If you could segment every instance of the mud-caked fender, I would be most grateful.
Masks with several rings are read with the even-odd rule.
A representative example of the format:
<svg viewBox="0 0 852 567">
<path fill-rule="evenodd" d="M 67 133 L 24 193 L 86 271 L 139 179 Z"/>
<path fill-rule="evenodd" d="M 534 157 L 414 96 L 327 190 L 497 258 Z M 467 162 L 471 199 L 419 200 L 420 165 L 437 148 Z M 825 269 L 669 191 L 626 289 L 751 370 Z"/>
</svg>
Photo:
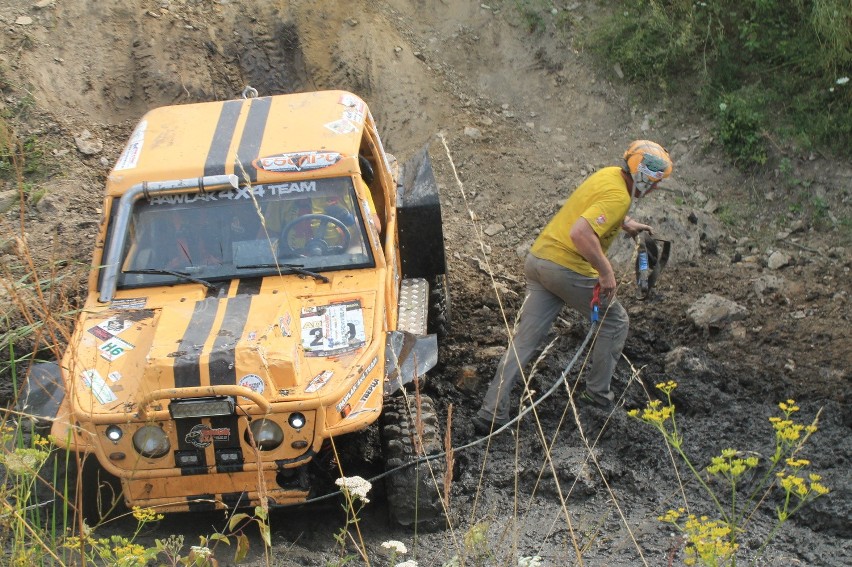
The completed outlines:
<svg viewBox="0 0 852 567">
<path fill-rule="evenodd" d="M 420 336 L 402 331 L 392 331 L 387 333 L 385 352 L 385 370 L 384 393 L 387 396 L 397 391 L 404 385 L 413 381 L 415 377 L 424 378 L 427 371 L 435 367 L 438 360 L 438 351 L 437 336 L 433 334 Z"/>
<path fill-rule="evenodd" d="M 16 411 L 38 420 L 53 420 L 57 415 L 59 409 L 65 397 L 65 389 L 60 367 L 56 362 L 35 363 L 30 369 L 22 390 L 16 404 Z"/>
</svg>

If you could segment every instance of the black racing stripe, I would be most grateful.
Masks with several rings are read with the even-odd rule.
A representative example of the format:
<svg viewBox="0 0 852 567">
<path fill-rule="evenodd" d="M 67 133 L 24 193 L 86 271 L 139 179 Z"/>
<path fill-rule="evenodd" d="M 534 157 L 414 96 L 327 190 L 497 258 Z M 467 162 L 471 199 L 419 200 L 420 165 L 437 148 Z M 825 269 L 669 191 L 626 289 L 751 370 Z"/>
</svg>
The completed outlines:
<svg viewBox="0 0 852 567">
<path fill-rule="evenodd" d="M 221 498 L 222 502 L 230 509 L 234 509 L 238 506 L 245 506 L 250 503 L 247 496 L 244 492 L 234 492 L 232 493 L 222 493 Z"/>
<path fill-rule="evenodd" d="M 239 282 L 236 293 L 238 295 L 255 295 L 259 294 L 263 278 L 245 278 L 238 281 Z"/>
<path fill-rule="evenodd" d="M 204 172 L 204 176 L 215 175 L 222 175 L 226 173 L 225 165 L 228 151 L 230 147 L 235 127 L 243 104 L 243 100 L 232 100 L 224 103 L 219 118 L 213 137 L 206 161 Z"/>
<path fill-rule="evenodd" d="M 174 362 L 174 373 L 175 387 L 181 388 L 186 387 L 201 386 L 199 360 L 204 344 L 209 336 L 218 308 L 219 300 L 215 298 L 209 298 L 204 300 L 197 302 L 186 331 L 178 346 L 178 354 Z"/>
<path fill-rule="evenodd" d="M 204 512 L 213 511 L 216 509 L 215 500 L 215 494 L 212 493 L 208 494 L 200 494 L 187 497 L 188 509 L 189 512 Z"/>
<path fill-rule="evenodd" d="M 235 346 L 242 335 L 249 312 L 253 295 L 238 295 L 227 300 L 227 304 L 224 317 L 210 354 L 208 365 L 211 385 L 233 385 L 237 383 L 235 360 Z"/>
<path fill-rule="evenodd" d="M 252 99 L 242 136 L 237 152 L 237 156 L 241 164 L 235 164 L 235 173 L 243 180 L 243 169 L 253 184 L 257 181 L 257 171 L 252 162 L 259 157 L 259 151 L 269 114 L 272 100 L 270 96 Z"/>
<path fill-rule="evenodd" d="M 226 416 L 210 417 L 211 425 L 214 429 L 228 428 L 230 432 L 229 438 L 225 440 L 214 439 L 214 450 L 229 449 L 228 453 L 233 455 L 234 449 L 241 450 L 237 461 L 220 462 L 219 457 L 216 457 L 216 472 L 222 473 L 231 472 L 243 472 L 243 457 L 241 449 L 241 440 L 239 434 L 239 418 L 235 415 L 230 415 Z"/>
</svg>

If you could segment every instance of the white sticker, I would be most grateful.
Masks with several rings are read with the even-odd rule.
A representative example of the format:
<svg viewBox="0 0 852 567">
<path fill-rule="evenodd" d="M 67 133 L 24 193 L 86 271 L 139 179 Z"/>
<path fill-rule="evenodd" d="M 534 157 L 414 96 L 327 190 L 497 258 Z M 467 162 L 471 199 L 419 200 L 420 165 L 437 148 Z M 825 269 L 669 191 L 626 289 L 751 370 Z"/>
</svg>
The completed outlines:
<svg viewBox="0 0 852 567">
<path fill-rule="evenodd" d="M 113 337 L 100 345 L 98 348 L 101 357 L 109 361 L 113 361 L 123 355 L 128 351 L 134 349 L 133 345 L 117 337 Z"/>
<path fill-rule="evenodd" d="M 348 134 L 357 131 L 357 126 L 350 121 L 344 118 L 342 118 L 335 121 L 325 124 L 325 127 L 337 134 Z"/>
<path fill-rule="evenodd" d="M 141 298 L 136 298 L 114 299 L 110 304 L 110 309 L 118 309 L 135 310 L 144 308 L 147 302 L 146 296 Z"/>
<path fill-rule="evenodd" d="M 117 371 L 113 371 L 108 374 L 108 378 L 113 382 L 118 382 L 122 378 L 121 374 Z"/>
<path fill-rule="evenodd" d="M 379 379 L 373 379 L 352 410 L 345 418 L 352 418 L 368 411 L 378 411 L 378 408 L 365 408 L 367 402 L 375 390 L 379 383 Z"/>
<path fill-rule="evenodd" d="M 316 391 L 320 389 L 326 385 L 329 381 L 333 375 L 333 371 L 329 370 L 325 370 L 313 378 L 310 382 L 306 387 L 305 390 L 306 393 L 311 393 Z"/>
<path fill-rule="evenodd" d="M 360 110 L 354 109 L 352 110 L 347 110 L 343 112 L 343 118 L 348 120 L 353 123 L 358 124 L 362 124 L 364 121 L 364 113 Z"/>
<path fill-rule="evenodd" d="M 98 324 L 99 325 L 96 326 L 116 336 L 132 326 L 132 321 L 123 318 L 113 317 Z"/>
<path fill-rule="evenodd" d="M 91 390 L 94 397 L 102 404 L 104 404 L 118 400 L 116 395 L 100 375 L 96 369 L 82 371 L 82 379 L 85 386 Z"/>
<path fill-rule="evenodd" d="M 307 308 L 303 308 L 301 315 L 301 342 L 307 356 L 332 356 L 352 351 L 363 346 L 366 341 L 363 314 L 359 300 Z"/>
<path fill-rule="evenodd" d="M 139 157 L 141 153 L 144 141 L 147 122 L 143 120 L 134 131 L 127 145 L 118 160 L 114 168 L 115 171 L 118 171 L 135 168 L 138 163 Z"/>
<path fill-rule="evenodd" d="M 292 333 L 291 328 L 291 323 L 292 321 L 290 313 L 285 313 L 283 316 L 279 317 L 279 325 L 281 332 L 284 337 L 290 337 Z"/>
<path fill-rule="evenodd" d="M 253 162 L 256 167 L 266 171 L 284 173 L 310 171 L 324 168 L 335 164 L 342 159 L 342 155 L 337 152 L 323 151 L 305 151 L 303 152 L 293 152 L 263 157 L 259 158 Z"/>
<path fill-rule="evenodd" d="M 349 93 L 341 95 L 338 102 L 342 105 L 351 108 L 353 108 L 363 113 L 366 107 L 364 101 L 358 97 Z"/>
<path fill-rule="evenodd" d="M 265 389 L 265 384 L 262 378 L 255 374 L 249 374 L 242 377 L 239 382 L 238 385 L 249 389 L 257 393 L 263 393 Z"/>
<path fill-rule="evenodd" d="M 378 358 L 374 357 L 370 364 L 364 369 L 356 381 L 336 406 L 337 412 L 342 412 L 344 408 L 371 371 L 375 368 Z"/>
</svg>

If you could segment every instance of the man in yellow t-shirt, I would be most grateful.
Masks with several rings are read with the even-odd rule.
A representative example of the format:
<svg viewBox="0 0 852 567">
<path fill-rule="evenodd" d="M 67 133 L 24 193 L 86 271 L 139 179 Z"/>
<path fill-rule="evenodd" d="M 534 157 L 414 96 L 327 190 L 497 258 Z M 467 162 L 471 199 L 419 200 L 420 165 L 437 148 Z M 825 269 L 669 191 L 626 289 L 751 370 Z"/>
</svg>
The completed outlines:
<svg viewBox="0 0 852 567">
<path fill-rule="evenodd" d="M 651 227 L 627 216 L 633 197 L 643 197 L 652 191 L 660 181 L 671 174 L 672 162 L 668 152 L 658 144 L 643 139 L 632 143 L 625 153 L 623 166 L 604 168 L 588 177 L 572 194 L 536 239 L 525 262 L 527 291 L 509 347 L 499 363 L 479 411 L 473 422 L 477 433 L 485 434 L 510 421 L 510 394 L 521 375 L 523 368 L 543 341 L 563 306 L 567 305 L 588 317 L 591 313 L 591 302 L 595 286 L 599 283 L 601 299 L 608 302 L 593 349 L 591 367 L 586 378 L 586 389 L 578 396 L 578 401 L 603 408 L 610 407 L 614 398 L 609 386 L 628 333 L 629 322 L 626 310 L 615 298 L 616 278 L 606 252 L 621 228 L 633 237 L 644 231 L 651 232 Z"/>
</svg>

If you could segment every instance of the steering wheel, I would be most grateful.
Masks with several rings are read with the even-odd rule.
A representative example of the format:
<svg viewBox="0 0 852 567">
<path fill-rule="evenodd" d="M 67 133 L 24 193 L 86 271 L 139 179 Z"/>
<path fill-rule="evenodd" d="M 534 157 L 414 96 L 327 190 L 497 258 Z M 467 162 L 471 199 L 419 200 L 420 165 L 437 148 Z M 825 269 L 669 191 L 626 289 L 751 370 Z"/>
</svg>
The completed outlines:
<svg viewBox="0 0 852 567">
<path fill-rule="evenodd" d="M 283 257 L 294 256 L 320 256 L 341 253 L 347 249 L 351 240 L 351 233 L 344 223 L 335 217 L 324 214 L 306 214 L 286 224 L 281 231 L 279 241 L 279 255 Z M 336 236 L 341 241 L 332 245 L 327 241 L 331 225 L 336 232 L 331 234 Z M 300 247 L 295 247 L 290 244 L 291 237 L 304 241 L 304 245 Z"/>
</svg>

